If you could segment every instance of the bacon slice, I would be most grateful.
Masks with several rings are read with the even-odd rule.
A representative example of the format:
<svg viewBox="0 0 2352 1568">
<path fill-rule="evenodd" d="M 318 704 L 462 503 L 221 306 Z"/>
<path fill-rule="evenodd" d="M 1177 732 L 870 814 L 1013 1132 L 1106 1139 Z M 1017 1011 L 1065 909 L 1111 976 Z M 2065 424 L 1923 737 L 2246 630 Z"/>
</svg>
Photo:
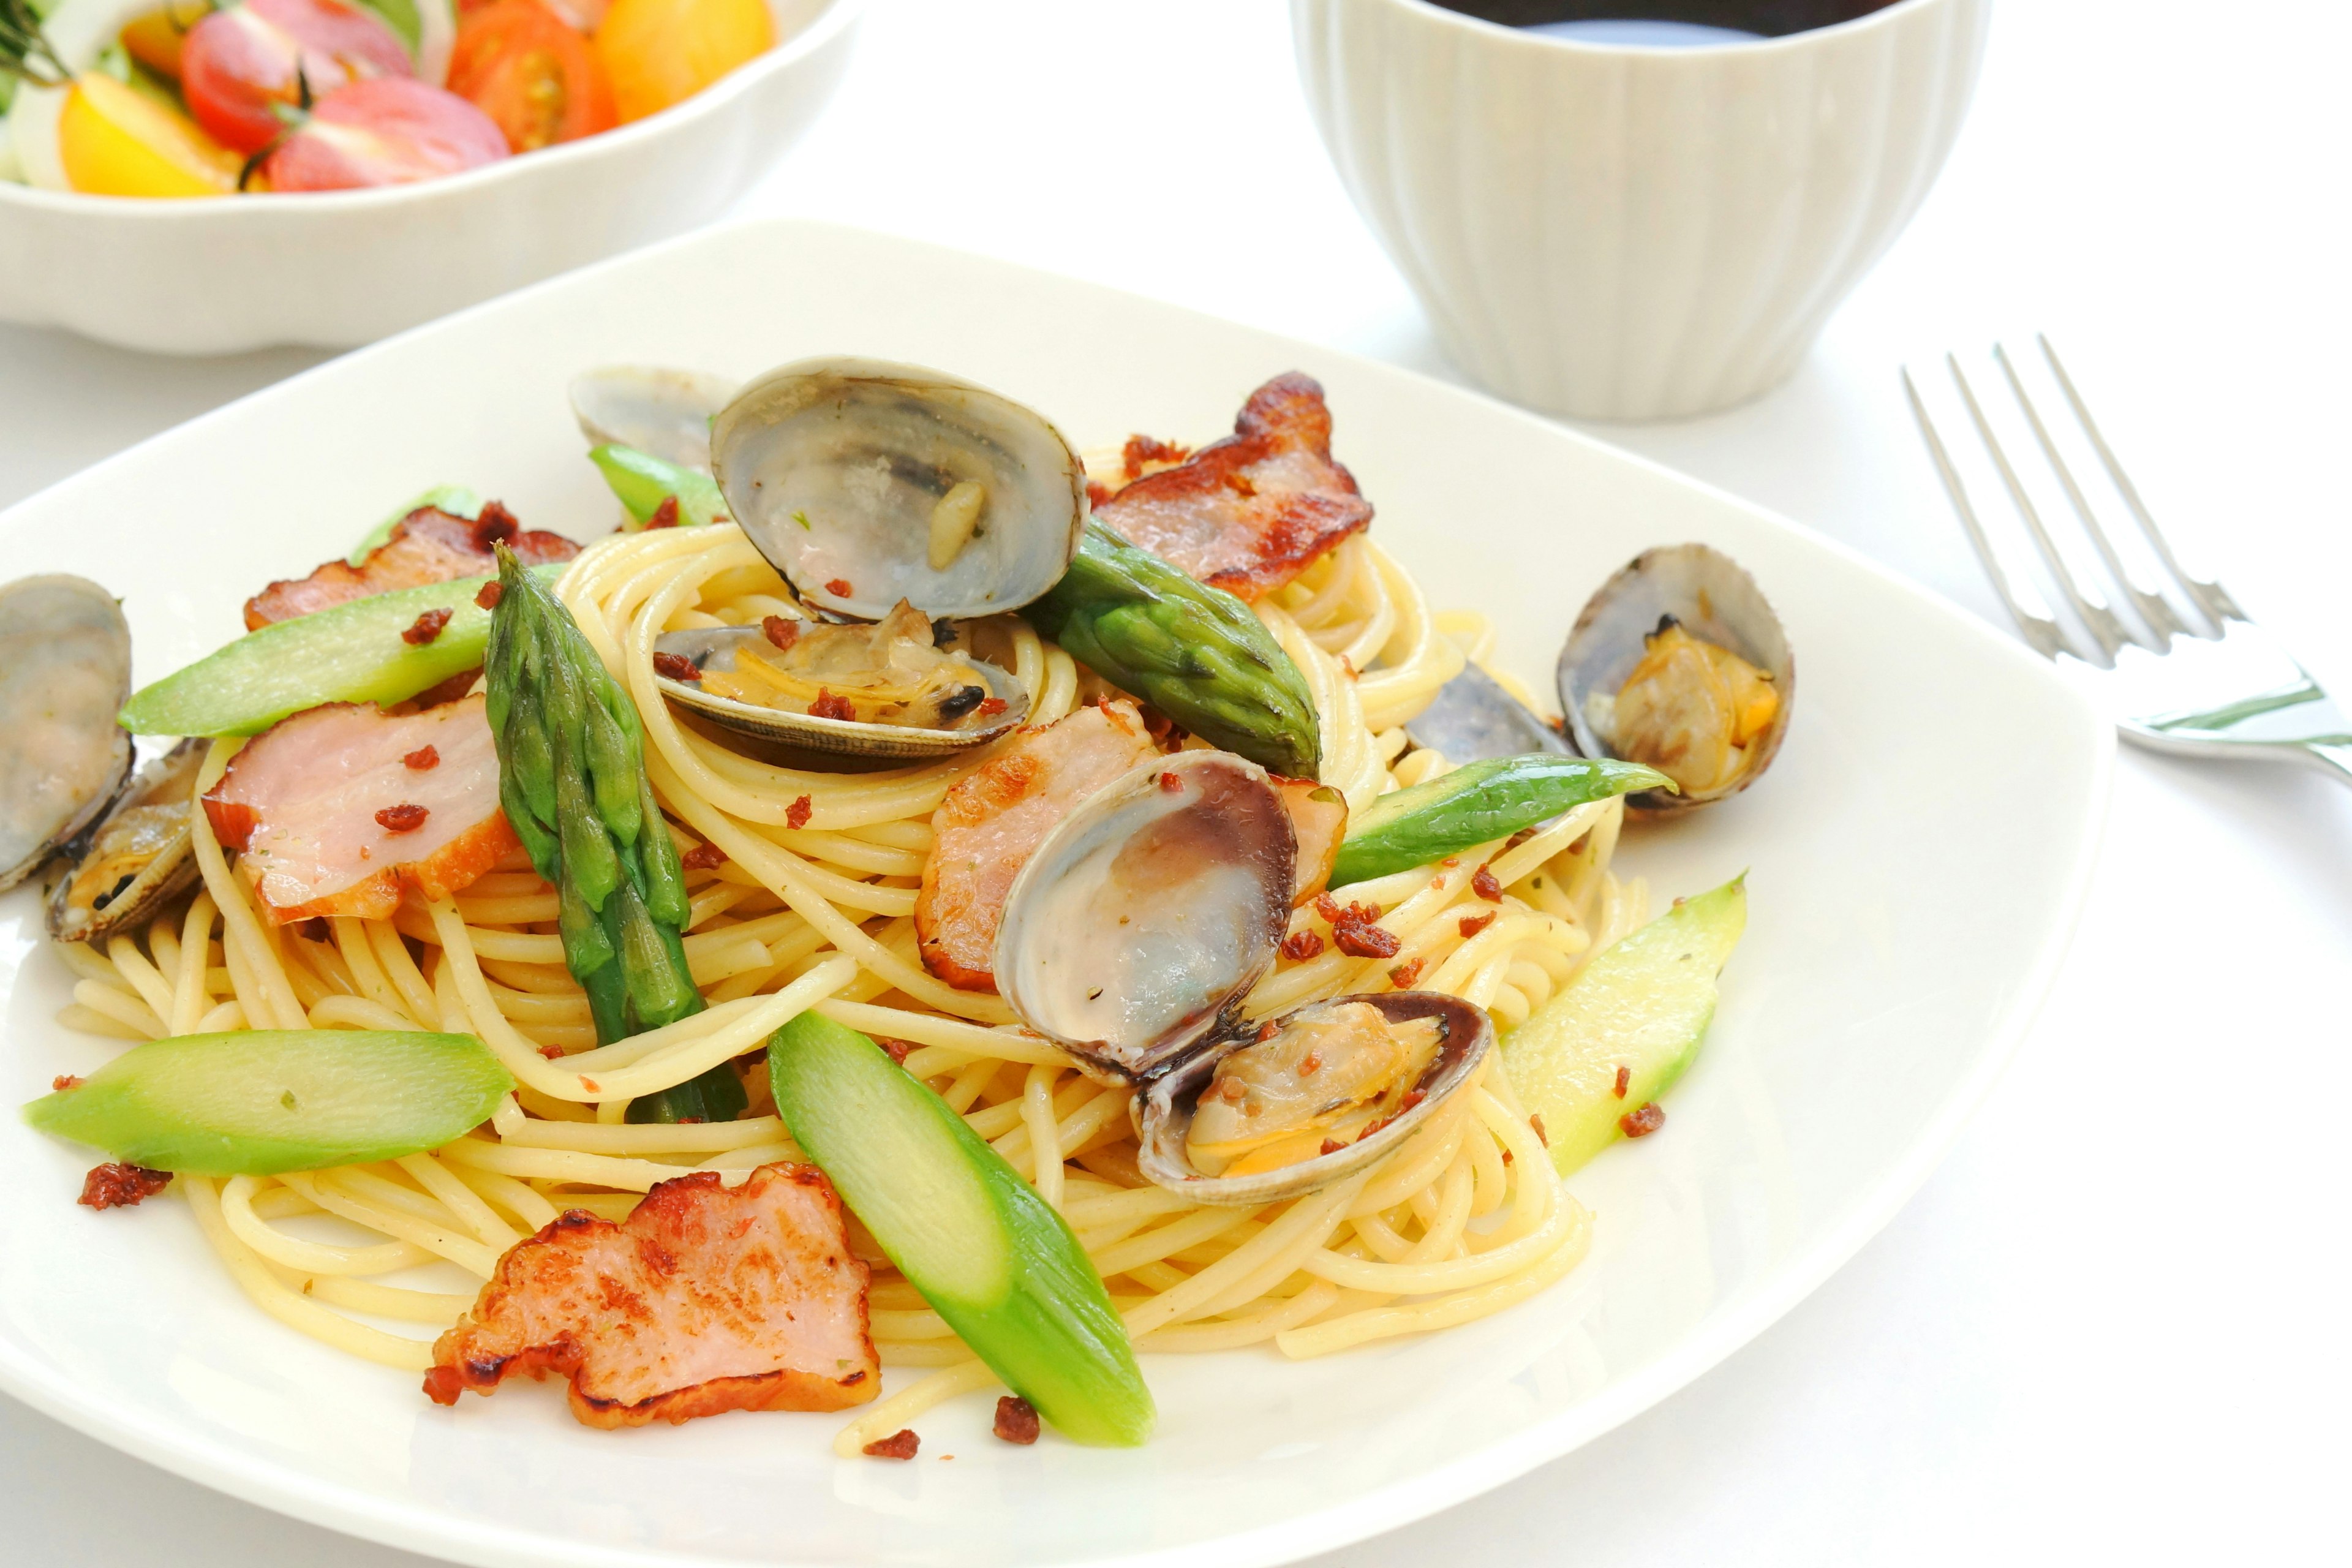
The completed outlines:
<svg viewBox="0 0 2352 1568">
<path fill-rule="evenodd" d="M 1331 418 L 1319 384 L 1301 373 L 1278 376 L 1253 393 L 1236 420 L 1234 436 L 1204 447 L 1179 465 L 1146 474 L 1096 505 L 1096 517 L 1135 544 L 1158 555 L 1203 582 L 1252 601 L 1285 584 L 1349 534 L 1367 528 L 1373 512 L 1350 475 L 1330 457 Z"/>
<path fill-rule="evenodd" d="M 1297 838 L 1297 857 L 1292 908 L 1301 907 L 1327 889 L 1348 824 L 1349 810 L 1340 791 L 1311 781 L 1268 775 L 1290 816 Z"/>
<path fill-rule="evenodd" d="M 274 582 L 245 605 L 245 621 L 249 631 L 343 603 L 394 590 L 495 573 L 492 543 L 502 539 L 525 565 L 570 560 L 578 554 L 579 545 L 553 532 L 520 530 L 504 508 L 494 502 L 485 506 L 481 519 L 470 521 L 429 506 L 416 510 L 396 525 L 388 542 L 373 551 L 356 569 L 341 558 L 324 563 L 306 578 Z"/>
<path fill-rule="evenodd" d="M 247 744 L 203 802 L 220 842 L 244 852 L 239 864 L 279 924 L 326 915 L 388 918 L 410 885 L 428 899 L 446 898 L 521 847 L 499 808 L 499 763 L 482 696 L 477 695 L 408 715 L 390 716 L 369 704 L 331 704 L 292 715 Z M 427 771 L 409 767 L 406 758 L 430 746 L 439 761 Z M 399 806 L 423 807 L 422 825 L 396 831 L 389 825 L 414 819 Z"/>
<path fill-rule="evenodd" d="M 1055 824 L 1085 797 L 1160 751 L 1135 703 L 1114 700 L 1077 710 L 1049 725 L 1022 731 L 1012 746 L 950 788 L 932 819 L 934 843 L 926 863 L 914 914 L 921 955 L 930 972 L 958 989 L 993 992 L 992 951 L 1006 895 L 1022 865 Z"/>
<path fill-rule="evenodd" d="M 507 1251 L 470 1312 L 437 1340 L 423 1389 L 436 1404 L 454 1405 L 467 1387 L 488 1395 L 509 1376 L 567 1376 L 571 1411 L 581 1423 L 606 1429 L 742 1410 L 836 1410 L 873 1399 L 879 1386 L 879 1363 L 869 1334 L 866 1297 L 869 1269 L 851 1253 L 839 1199 L 824 1175 L 810 1165 L 761 1165 L 740 1187 L 726 1189 L 717 1173 L 699 1172 L 656 1184 L 621 1225 L 573 1209 Z"/>
</svg>

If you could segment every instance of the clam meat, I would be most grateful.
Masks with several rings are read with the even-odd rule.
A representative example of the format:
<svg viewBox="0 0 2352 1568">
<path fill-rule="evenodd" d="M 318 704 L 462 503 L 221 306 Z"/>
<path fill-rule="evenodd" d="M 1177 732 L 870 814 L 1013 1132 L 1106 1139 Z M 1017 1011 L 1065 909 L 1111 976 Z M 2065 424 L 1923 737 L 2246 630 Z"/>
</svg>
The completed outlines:
<svg viewBox="0 0 2352 1568">
<path fill-rule="evenodd" d="M 807 604 L 871 622 L 905 599 L 929 616 L 964 619 L 1019 608 L 1054 586 L 1076 553 L 1087 515 L 1084 466 L 1054 425 L 1025 406 L 954 376 L 914 366 L 850 357 L 796 362 L 753 381 L 719 412 L 711 427 L 711 465 L 732 513 L 749 538 Z"/>
<path fill-rule="evenodd" d="M 1795 666 L 1784 630 L 1752 578 L 1727 556 L 1702 544 L 1649 550 L 1611 578 L 1584 607 L 1561 654 L 1558 670 L 1559 695 L 1570 732 L 1581 753 L 1643 763 L 1675 779 L 1681 793 L 1648 792 L 1630 797 L 1632 804 L 1653 810 L 1684 808 L 1717 801 L 1747 787 L 1769 767 L 1785 732 L 1794 700 Z"/>
<path fill-rule="evenodd" d="M 47 915 L 49 934 L 59 942 L 84 942 L 98 940 L 144 919 L 193 883 L 198 872 L 191 830 L 196 779 L 208 745 L 204 740 L 188 738 L 145 766 L 99 822 L 52 890 Z"/>
<path fill-rule="evenodd" d="M 702 628 L 664 634 L 656 643 L 656 677 L 669 700 L 724 728 L 821 752 L 911 759 L 945 754 L 987 742 L 1018 726 L 1029 713 L 1029 695 L 1015 677 L 955 646 L 941 647 L 938 627 L 919 611 L 904 601 L 876 624 L 825 624 L 770 616 L 759 626 Z"/>
<path fill-rule="evenodd" d="M 616 444 L 633 447 L 678 466 L 707 472 L 710 467 L 710 423 L 735 393 L 734 381 L 705 373 L 635 365 L 616 365 L 594 368 L 573 378 L 568 392 L 579 427 L 592 446 Z"/>
<path fill-rule="evenodd" d="M 0 587 L 0 890 L 21 881 L 88 826 L 119 791 L 133 763 L 131 738 L 115 721 L 131 691 L 130 631 L 115 598 L 99 584 L 77 576 L 58 574 L 23 578 Z"/>
</svg>

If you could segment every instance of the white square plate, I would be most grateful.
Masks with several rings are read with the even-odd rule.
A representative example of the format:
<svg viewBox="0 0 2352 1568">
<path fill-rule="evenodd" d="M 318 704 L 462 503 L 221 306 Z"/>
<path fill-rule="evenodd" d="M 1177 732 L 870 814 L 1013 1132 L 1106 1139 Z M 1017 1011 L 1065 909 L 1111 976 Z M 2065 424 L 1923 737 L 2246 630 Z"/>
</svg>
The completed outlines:
<svg viewBox="0 0 2352 1568">
<path fill-rule="evenodd" d="M 90 1157 L 0 1117 L 0 1185 L 12 1202 L 0 1262 L 0 1387 L 114 1445 L 239 1497 L 380 1541 L 478 1564 L 1262 1564 L 1328 1550 L 1493 1488 L 1626 1420 L 1740 1346 L 1847 1258 L 1915 1189 L 2006 1059 L 2056 967 L 2084 889 L 2107 788 L 2111 732 L 2031 655 L 1938 600 L 1755 508 L 1493 402 L 1398 371 L 1103 289 L 909 242 L 824 226 L 775 223 L 709 234 L 553 281 L 341 360 L 178 428 L 0 515 L 5 572 L 77 571 L 124 597 L 143 682 L 235 636 L 247 595 L 337 552 L 397 499 L 447 480 L 506 500 L 527 524 L 593 537 L 614 515 L 563 403 L 568 376 L 598 362 L 667 362 L 740 374 L 820 352 L 935 363 L 1033 404 L 1085 447 L 1139 430 L 1195 442 L 1221 432 L 1258 382 L 1295 367 L 1323 379 L 1336 419 L 1335 447 L 1378 507 L 1375 531 L 1444 605 L 1488 609 L 1515 666 L 1540 679 L 1584 596 L 1643 546 L 1702 539 L 1741 559 L 1777 605 L 1803 665 L 1796 721 L 1770 776 L 1729 805 L 1629 837 L 1620 864 L 1669 896 L 1749 869 L 1753 913 L 1705 1055 L 1672 1096 L 1663 1134 L 1604 1154 L 1572 1184 L 1598 1215 L 1593 1256 L 1556 1289 L 1503 1315 L 1444 1333 L 1293 1365 L 1268 1352 L 1146 1361 L 1163 1413 L 1159 1437 L 1139 1452 L 994 1442 L 979 1398 L 925 1418 L 923 1458 L 906 1466 L 831 1458 L 835 1415 L 744 1415 L 613 1435 L 576 1426 L 547 1387 L 436 1409 L 409 1377 L 342 1358 L 247 1304 L 175 1203 L 100 1216 L 71 1203 Z M 39 942 L 34 896 L 0 898 L 0 1091 L 20 1102 L 111 1052 L 54 1024 L 70 981 Z"/>
</svg>

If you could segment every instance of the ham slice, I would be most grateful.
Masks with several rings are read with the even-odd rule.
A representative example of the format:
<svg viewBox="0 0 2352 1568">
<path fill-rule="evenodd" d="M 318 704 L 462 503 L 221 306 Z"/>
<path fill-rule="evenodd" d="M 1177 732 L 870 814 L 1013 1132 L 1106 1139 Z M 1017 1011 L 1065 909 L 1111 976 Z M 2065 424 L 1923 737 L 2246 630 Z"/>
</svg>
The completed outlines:
<svg viewBox="0 0 2352 1568">
<path fill-rule="evenodd" d="M 221 843 L 243 851 L 239 865 L 280 924 L 327 914 L 388 918 L 409 886 L 428 899 L 446 898 L 521 847 L 499 808 L 499 763 L 482 695 L 476 695 L 408 715 L 390 716 L 370 704 L 331 704 L 292 715 L 247 744 L 203 802 Z"/>
<path fill-rule="evenodd" d="M 813 1166 L 764 1164 L 733 1190 L 708 1171 L 657 1184 L 621 1225 L 573 1209 L 507 1251 L 470 1312 L 437 1340 L 424 1390 L 436 1404 L 454 1405 L 466 1388 L 488 1394 L 509 1376 L 568 1376 L 571 1411 L 583 1424 L 607 1429 L 739 1410 L 836 1410 L 873 1399 L 881 1379 L 867 1316 L 868 1268 L 850 1253 L 841 1204 L 826 1178 Z"/>
<path fill-rule="evenodd" d="M 1349 535 L 1367 528 L 1373 512 L 1348 471 L 1330 458 L 1331 418 L 1319 384 L 1301 373 L 1278 376 L 1254 392 L 1236 420 L 1234 436 L 1200 449 L 1180 464 L 1148 473 L 1096 504 L 1095 517 L 1131 542 L 1165 559 L 1199 580 L 1253 601 L 1284 585 Z M 1140 470 L 1133 456 L 1138 443 L 1129 442 L 1129 467 Z"/>
<path fill-rule="evenodd" d="M 485 506 L 480 519 L 471 521 L 429 507 L 416 510 L 396 525 L 388 542 L 373 551 L 356 569 L 341 558 L 323 563 L 304 579 L 275 581 L 245 605 L 245 621 L 249 631 L 347 602 L 391 591 L 495 573 L 491 544 L 503 540 L 525 566 L 572 559 L 580 548 L 570 540 L 551 532 L 520 530 L 510 513 L 495 501 Z"/>
<path fill-rule="evenodd" d="M 993 948 L 1005 899 L 1020 868 L 1045 836 L 1080 800 L 1160 751 L 1133 702 L 1114 700 L 1077 710 L 1049 725 L 1021 731 L 1011 747 L 960 781 L 949 792 L 931 819 L 935 841 L 926 862 L 914 914 L 921 957 L 932 973 L 961 990 L 994 991 Z"/>
</svg>

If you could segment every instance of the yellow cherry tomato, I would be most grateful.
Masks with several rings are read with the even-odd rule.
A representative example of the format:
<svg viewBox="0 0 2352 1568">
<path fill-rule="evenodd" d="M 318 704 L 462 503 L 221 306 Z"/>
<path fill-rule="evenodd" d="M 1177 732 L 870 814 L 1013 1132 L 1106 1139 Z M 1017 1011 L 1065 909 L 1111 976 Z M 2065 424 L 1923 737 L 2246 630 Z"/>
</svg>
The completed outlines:
<svg viewBox="0 0 2352 1568">
<path fill-rule="evenodd" d="M 142 197 L 195 197 L 234 193 L 242 160 L 213 140 L 185 114 L 156 95 L 142 92 L 100 72 L 87 72 L 78 78 L 67 99 L 58 125 L 59 154 L 71 188 L 89 194 Z"/>
<path fill-rule="evenodd" d="M 187 33 L 214 8 L 206 0 L 173 0 L 163 6 L 133 18 L 122 27 L 120 40 L 132 60 L 175 82 L 180 75 L 181 50 Z"/>
<path fill-rule="evenodd" d="M 592 43 L 612 87 L 619 121 L 633 121 L 680 102 L 774 46 L 774 26 L 765 0 L 614 0 L 596 30 Z"/>
</svg>

